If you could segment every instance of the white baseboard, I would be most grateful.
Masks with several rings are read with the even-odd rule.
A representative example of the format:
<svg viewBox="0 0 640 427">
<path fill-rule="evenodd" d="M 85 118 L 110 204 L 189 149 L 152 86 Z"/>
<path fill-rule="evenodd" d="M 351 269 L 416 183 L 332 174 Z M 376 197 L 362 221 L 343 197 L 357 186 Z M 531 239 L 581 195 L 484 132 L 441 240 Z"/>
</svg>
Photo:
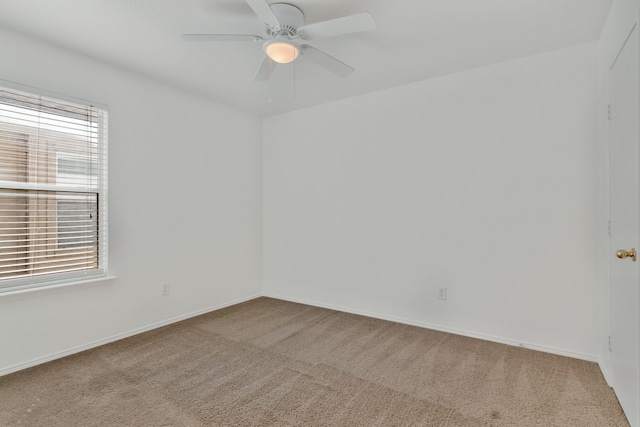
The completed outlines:
<svg viewBox="0 0 640 427">
<path fill-rule="evenodd" d="M 597 356 L 531 343 L 517 341 L 510 339 L 463 330 L 452 328 L 430 323 L 410 320 L 393 316 L 370 312 L 329 304 L 325 304 L 307 300 L 289 297 L 282 295 L 266 292 L 262 296 L 324 308 L 384 320 L 392 321 L 398 323 L 421 327 L 462 336 L 524 348 L 567 357 L 593 362 L 600 363 L 601 359 Z"/>
<path fill-rule="evenodd" d="M 263 296 L 313 306 L 400 323 L 454 334 L 543 352 L 598 363 L 608 384 L 610 384 L 606 368 L 601 358 L 595 356 L 531 343 L 521 342 L 509 339 L 469 331 L 446 327 L 440 325 L 424 322 L 414 321 L 398 317 L 375 313 L 329 304 L 324 304 L 316 302 L 267 292 L 257 294 L 193 312 L 152 324 L 123 333 L 39 358 L 27 362 L 14 365 L 0 370 L 0 377 L 41 364 L 126 338 L 191 318 Z"/>
<path fill-rule="evenodd" d="M 149 325 L 99 340 L 63 351 L 54 353 L 50 355 L 32 360 L 27 362 L 14 365 L 0 370 L 0 377 L 6 375 L 25 369 L 81 352 L 93 348 L 97 347 L 126 338 L 191 318 L 227 307 L 251 300 L 262 296 L 262 294 L 256 294 L 251 296 L 246 297 L 211 307 L 206 308 Z"/>
</svg>

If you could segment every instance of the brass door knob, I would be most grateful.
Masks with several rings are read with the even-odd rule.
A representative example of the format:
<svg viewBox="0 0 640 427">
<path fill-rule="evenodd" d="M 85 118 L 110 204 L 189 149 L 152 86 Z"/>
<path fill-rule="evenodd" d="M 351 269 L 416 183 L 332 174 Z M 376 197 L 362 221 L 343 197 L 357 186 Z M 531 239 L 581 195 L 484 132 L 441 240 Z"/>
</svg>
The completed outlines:
<svg viewBox="0 0 640 427">
<path fill-rule="evenodd" d="M 616 252 L 616 256 L 621 259 L 630 258 L 635 262 L 637 258 L 637 254 L 635 248 L 633 248 L 629 251 L 623 250 L 619 250 Z"/>
</svg>

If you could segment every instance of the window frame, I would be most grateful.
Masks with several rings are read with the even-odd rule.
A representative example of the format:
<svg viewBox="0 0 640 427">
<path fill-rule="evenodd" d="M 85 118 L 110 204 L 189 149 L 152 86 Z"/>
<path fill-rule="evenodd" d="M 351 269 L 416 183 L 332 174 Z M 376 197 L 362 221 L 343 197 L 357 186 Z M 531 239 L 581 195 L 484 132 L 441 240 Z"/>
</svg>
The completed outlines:
<svg viewBox="0 0 640 427">
<path fill-rule="evenodd" d="M 96 238 L 97 264 L 96 269 L 89 269 L 64 272 L 56 272 L 39 275 L 31 275 L 23 277 L 0 279 L 0 295 L 28 290 L 46 289 L 68 284 L 77 284 L 83 282 L 94 282 L 103 278 L 112 279 L 108 275 L 108 211 L 107 207 L 108 171 L 107 167 L 108 141 L 108 107 L 103 104 L 92 102 L 6 81 L 0 79 L 0 89 L 19 92 L 38 98 L 39 97 L 62 103 L 68 103 L 89 108 L 95 112 L 96 125 L 97 163 L 97 185 L 74 186 L 73 184 L 58 184 L 50 185 L 26 182 L 23 184 L 0 181 L 0 190 L 38 190 L 52 192 L 66 192 L 90 194 L 95 194 L 97 198 L 97 223 L 98 233 Z M 60 155 L 70 157 L 75 154 L 62 151 L 56 154 L 54 169 L 56 174 L 58 170 L 58 160 Z M 58 227 L 57 208 L 58 202 L 54 213 L 56 231 Z M 56 116 L 65 117 L 54 112 Z M 56 250 L 58 246 L 56 233 Z"/>
</svg>

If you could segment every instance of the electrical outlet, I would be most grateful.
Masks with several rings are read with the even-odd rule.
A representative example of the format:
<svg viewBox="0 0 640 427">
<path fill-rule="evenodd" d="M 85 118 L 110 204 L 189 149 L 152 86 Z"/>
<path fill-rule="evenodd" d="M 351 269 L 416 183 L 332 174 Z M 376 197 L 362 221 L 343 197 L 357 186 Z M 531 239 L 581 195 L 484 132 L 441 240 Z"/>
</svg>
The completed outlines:
<svg viewBox="0 0 640 427">
<path fill-rule="evenodd" d="M 438 291 L 438 299 L 441 300 L 446 300 L 447 298 L 447 288 L 439 288 Z"/>
<path fill-rule="evenodd" d="M 170 291 L 170 287 L 169 284 L 163 284 L 162 287 L 162 296 L 166 296 L 169 295 Z"/>
</svg>

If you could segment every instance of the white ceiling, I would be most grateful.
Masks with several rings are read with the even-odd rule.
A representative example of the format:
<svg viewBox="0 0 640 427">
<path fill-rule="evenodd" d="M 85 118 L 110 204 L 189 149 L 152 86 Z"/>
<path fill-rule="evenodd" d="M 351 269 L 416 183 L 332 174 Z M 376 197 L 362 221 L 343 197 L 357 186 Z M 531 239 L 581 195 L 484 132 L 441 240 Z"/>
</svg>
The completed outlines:
<svg viewBox="0 0 640 427">
<path fill-rule="evenodd" d="M 277 66 L 270 82 L 253 82 L 253 76 L 262 58 L 262 44 L 247 42 L 185 42 L 179 37 L 183 33 L 236 33 L 264 35 L 264 26 L 244 0 L 0 0 L 0 26 L 44 40 L 48 42 L 152 77 L 262 116 L 266 116 L 365 93 L 598 39 L 612 0 L 293 0 L 287 1 L 303 10 L 307 24 L 365 11 L 373 15 L 378 27 L 374 31 L 333 37 L 308 43 L 356 68 L 356 72 L 343 80 L 301 57 L 295 67 L 295 94 L 293 65 Z"/>
</svg>

